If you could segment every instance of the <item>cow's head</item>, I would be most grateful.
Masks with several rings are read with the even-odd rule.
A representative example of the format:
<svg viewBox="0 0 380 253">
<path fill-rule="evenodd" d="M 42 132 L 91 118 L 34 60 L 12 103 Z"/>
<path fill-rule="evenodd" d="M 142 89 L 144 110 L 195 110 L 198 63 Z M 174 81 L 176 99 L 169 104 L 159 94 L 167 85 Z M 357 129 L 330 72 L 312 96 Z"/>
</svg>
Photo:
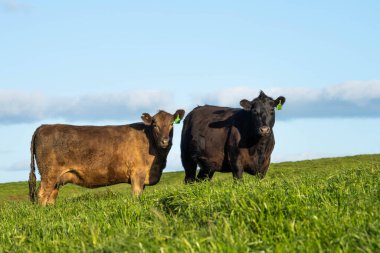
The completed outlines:
<svg viewBox="0 0 380 253">
<path fill-rule="evenodd" d="M 184 117 L 185 111 L 180 109 L 173 114 L 168 113 L 164 111 L 160 111 L 152 117 L 147 113 L 143 113 L 141 117 L 145 125 L 149 126 L 151 130 L 156 146 L 165 149 L 171 147 L 172 143 L 173 131 L 173 123 L 178 123 Z"/>
<path fill-rule="evenodd" d="M 271 136 L 272 131 L 275 121 L 275 109 L 278 105 L 280 109 L 285 102 L 285 97 L 281 96 L 274 100 L 270 97 L 268 97 L 265 93 L 261 91 L 259 96 L 251 101 L 244 99 L 240 101 L 240 104 L 245 110 L 250 112 L 252 123 L 255 127 L 255 130 L 257 134 L 263 137 Z"/>
</svg>

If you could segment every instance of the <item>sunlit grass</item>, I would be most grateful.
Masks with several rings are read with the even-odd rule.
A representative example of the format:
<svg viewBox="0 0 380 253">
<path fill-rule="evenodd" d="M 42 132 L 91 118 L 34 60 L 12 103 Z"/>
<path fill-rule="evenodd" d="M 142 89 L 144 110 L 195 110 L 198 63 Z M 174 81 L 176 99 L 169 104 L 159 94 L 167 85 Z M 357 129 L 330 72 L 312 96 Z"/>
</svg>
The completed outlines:
<svg viewBox="0 0 380 253">
<path fill-rule="evenodd" d="M 342 158 L 324 159 L 289 163 L 273 164 L 266 178 L 262 181 L 245 173 L 243 182 L 233 182 L 231 174 L 217 174 L 213 181 L 190 185 L 183 185 L 183 173 L 165 173 L 160 183 L 156 186 L 146 188 L 142 197 L 136 199 L 131 197 L 130 186 L 125 184 L 93 190 L 72 186 L 66 186 L 61 190 L 56 206 L 44 208 L 27 202 L 27 183 L 0 184 L 0 252 L 169 252 L 319 252 L 380 252 L 380 154 Z"/>
</svg>

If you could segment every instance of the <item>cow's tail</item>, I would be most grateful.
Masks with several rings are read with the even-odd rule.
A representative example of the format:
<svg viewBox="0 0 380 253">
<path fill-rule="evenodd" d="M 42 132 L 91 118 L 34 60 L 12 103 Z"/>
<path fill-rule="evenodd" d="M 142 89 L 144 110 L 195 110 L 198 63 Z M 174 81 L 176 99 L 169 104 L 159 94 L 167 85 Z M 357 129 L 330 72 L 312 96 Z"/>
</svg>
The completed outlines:
<svg viewBox="0 0 380 253">
<path fill-rule="evenodd" d="M 36 185 L 35 166 L 35 137 L 38 130 L 38 128 L 34 133 L 32 137 L 30 150 L 31 154 L 31 160 L 30 167 L 31 169 L 29 175 L 29 182 L 28 180 L 29 186 L 29 195 L 30 201 L 34 203 L 36 200 Z"/>
</svg>

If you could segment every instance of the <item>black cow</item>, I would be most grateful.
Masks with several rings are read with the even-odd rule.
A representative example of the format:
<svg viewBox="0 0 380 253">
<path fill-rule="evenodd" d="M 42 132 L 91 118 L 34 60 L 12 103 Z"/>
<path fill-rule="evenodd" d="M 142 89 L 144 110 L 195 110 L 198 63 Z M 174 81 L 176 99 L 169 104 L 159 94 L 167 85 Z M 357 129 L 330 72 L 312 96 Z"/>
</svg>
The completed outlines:
<svg viewBox="0 0 380 253">
<path fill-rule="evenodd" d="M 251 101 L 244 99 L 239 102 L 243 109 L 213 106 L 209 105 L 199 106 L 192 110 L 185 118 L 182 132 L 181 145 L 181 160 L 186 173 L 185 182 L 188 183 L 197 180 L 211 179 L 215 171 L 224 172 L 232 172 L 234 178 L 241 179 L 243 171 L 253 175 L 258 175 L 261 179 L 266 175 L 270 162 L 270 157 L 275 144 L 274 135 L 272 129 L 275 123 L 275 108 L 280 109 L 285 102 L 285 98 L 281 96 L 274 100 L 266 95 L 261 91 L 259 96 Z M 196 172 L 197 165 L 201 168 L 196 178 Z"/>
</svg>

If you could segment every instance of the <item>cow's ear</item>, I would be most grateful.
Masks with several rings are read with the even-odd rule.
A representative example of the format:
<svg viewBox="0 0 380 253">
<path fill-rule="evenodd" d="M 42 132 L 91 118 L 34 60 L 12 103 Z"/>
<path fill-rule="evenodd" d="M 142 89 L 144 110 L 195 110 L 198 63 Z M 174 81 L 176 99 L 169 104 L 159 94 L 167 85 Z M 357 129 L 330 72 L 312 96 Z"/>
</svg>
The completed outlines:
<svg viewBox="0 0 380 253">
<path fill-rule="evenodd" d="M 143 121 L 145 125 L 151 125 L 153 121 L 153 118 L 147 113 L 143 113 L 141 117 L 141 118 Z"/>
<path fill-rule="evenodd" d="M 179 109 L 174 113 L 173 118 L 173 123 L 177 124 L 180 123 L 180 122 L 183 118 L 185 114 L 185 111 L 181 109 Z"/>
<path fill-rule="evenodd" d="M 281 96 L 279 96 L 274 102 L 274 107 L 278 107 L 278 106 L 282 107 L 282 106 L 285 102 L 286 101 L 285 97 Z"/>
<path fill-rule="evenodd" d="M 244 99 L 240 101 L 240 104 L 242 108 L 246 110 L 250 110 L 252 106 L 251 102 L 245 99 Z"/>
</svg>

